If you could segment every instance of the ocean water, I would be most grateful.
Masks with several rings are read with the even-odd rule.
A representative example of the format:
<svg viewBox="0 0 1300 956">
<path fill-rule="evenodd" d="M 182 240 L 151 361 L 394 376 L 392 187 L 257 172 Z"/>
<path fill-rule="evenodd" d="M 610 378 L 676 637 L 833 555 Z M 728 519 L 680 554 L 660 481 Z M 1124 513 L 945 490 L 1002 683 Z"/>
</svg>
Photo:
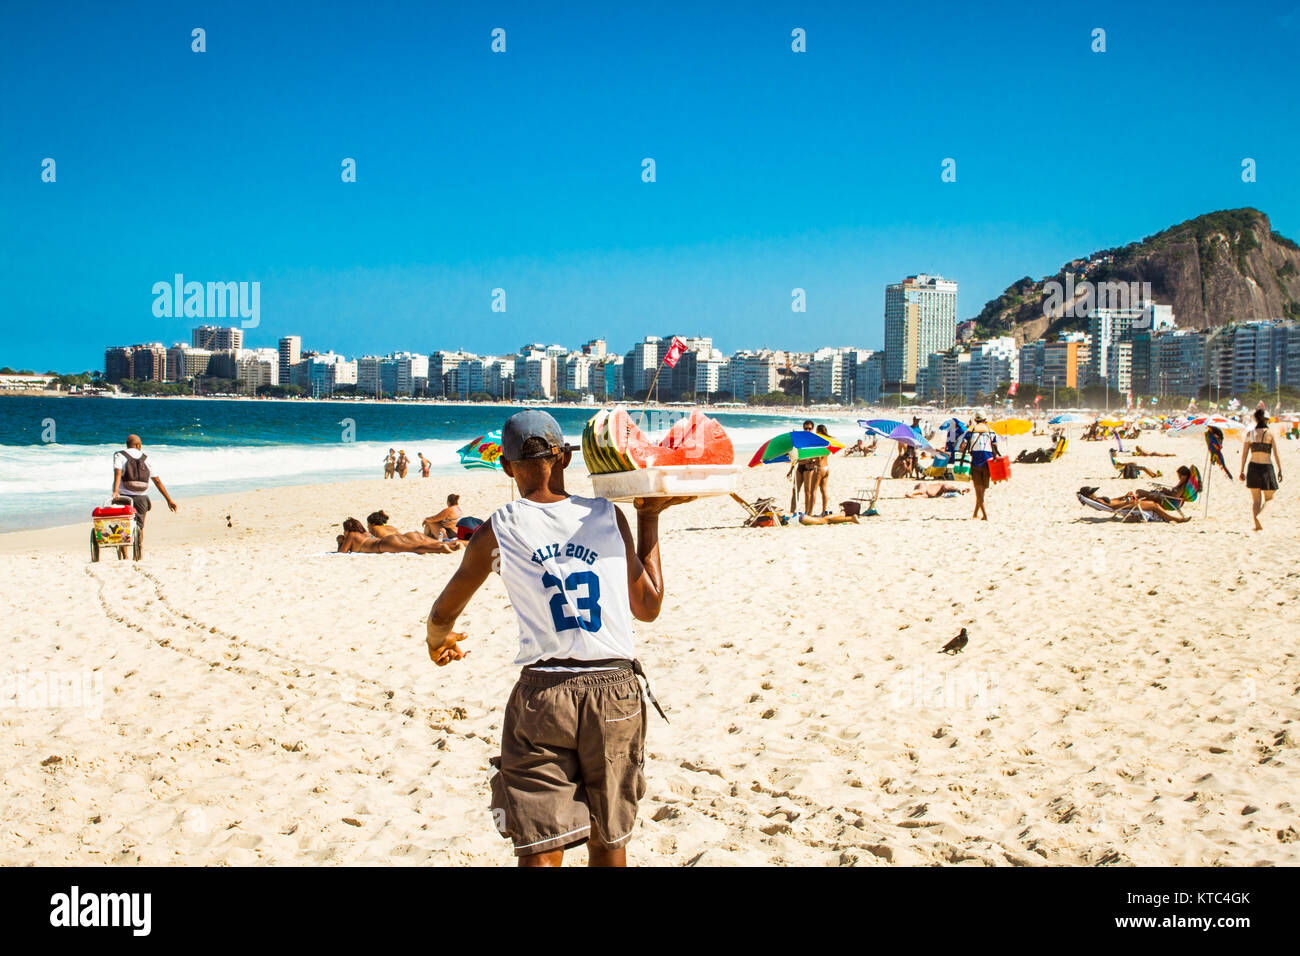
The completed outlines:
<svg viewBox="0 0 1300 956">
<path fill-rule="evenodd" d="M 288 402 L 199 399 L 146 399 L 1 397 L 0 402 L 0 531 L 53 526 L 88 519 L 90 510 L 107 499 L 112 487 L 112 457 L 131 432 L 141 436 L 151 467 L 179 502 L 186 496 L 243 491 L 261 487 L 380 478 L 388 448 L 404 449 L 414 464 L 407 477 L 419 476 L 417 452 L 432 460 L 434 474 L 460 474 L 462 469 L 455 451 L 472 438 L 499 427 L 514 408 L 414 403 Z M 719 412 L 713 415 L 728 431 L 742 463 L 767 437 L 798 426 L 803 418 Z M 549 408 L 574 445 L 595 408 Z M 643 425 L 651 437 L 660 437 L 684 411 L 649 411 Z M 859 433 L 848 415 L 827 423 L 836 437 L 855 439 Z"/>
</svg>

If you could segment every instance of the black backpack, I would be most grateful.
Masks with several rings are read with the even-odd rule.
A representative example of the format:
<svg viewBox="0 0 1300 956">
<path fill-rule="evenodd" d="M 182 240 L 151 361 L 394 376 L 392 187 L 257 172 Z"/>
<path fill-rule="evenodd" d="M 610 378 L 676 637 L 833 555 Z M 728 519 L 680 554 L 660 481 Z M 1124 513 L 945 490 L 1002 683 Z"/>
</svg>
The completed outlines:
<svg viewBox="0 0 1300 956">
<path fill-rule="evenodd" d="M 146 460 L 147 456 L 142 453 L 137 459 L 124 451 L 125 463 L 122 470 L 122 480 L 126 482 L 148 484 L 150 473 Z"/>
</svg>

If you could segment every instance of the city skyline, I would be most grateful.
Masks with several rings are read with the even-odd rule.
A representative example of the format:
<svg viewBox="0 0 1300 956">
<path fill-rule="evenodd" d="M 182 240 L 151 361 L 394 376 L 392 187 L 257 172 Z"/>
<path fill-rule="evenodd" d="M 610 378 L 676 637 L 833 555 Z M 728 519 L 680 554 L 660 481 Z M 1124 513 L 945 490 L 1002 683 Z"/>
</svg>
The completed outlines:
<svg viewBox="0 0 1300 956">
<path fill-rule="evenodd" d="M 1074 256 L 1132 241 L 1211 208 L 1265 207 L 1282 234 L 1300 233 L 1300 181 L 1285 172 L 1300 143 L 1294 127 L 1244 114 L 1236 86 L 1194 69 L 1167 83 L 1169 60 L 1255 63 L 1253 81 L 1281 90 L 1299 24 L 1286 6 L 1266 4 L 1256 12 L 1273 30 L 1212 7 L 1192 19 L 1185 4 L 1135 10 L 1116 4 L 1050 17 L 1025 4 L 996 17 L 956 7 L 918 27 L 911 13 L 832 4 L 811 13 L 778 8 L 654 17 L 590 7 L 561 24 L 519 5 L 483 13 L 399 4 L 375 22 L 239 4 L 203 13 L 167 8 L 128 26 L 107 9 L 80 10 L 76 29 L 31 7 L 6 12 L 0 47 L 7 110 L 0 190 L 11 237 L 0 263 L 0 286 L 10 333 L 0 364 L 72 371 L 98 367 L 108 328 L 132 327 L 143 341 L 185 339 L 190 320 L 153 314 L 154 286 L 179 273 L 203 282 L 260 283 L 259 333 L 270 343 L 293 332 L 353 355 L 442 346 L 491 355 L 536 338 L 635 338 L 633 328 L 708 328 L 724 352 L 746 345 L 811 351 L 826 341 L 883 345 L 883 285 L 918 272 L 958 278 L 963 288 L 956 319 L 967 319 L 1021 275 L 1048 275 Z M 491 52 L 492 29 L 507 30 L 507 52 Z M 1242 157 L 1258 163 L 1257 181 L 1242 182 Z M 88 70 L 102 80 L 94 92 L 77 85 Z M 1106 52 L 1093 52 L 1094 29 L 1106 29 Z M 205 29 L 205 51 L 191 50 L 193 28 Z M 792 50 L 793 29 L 806 32 L 806 52 Z M 793 290 L 803 290 L 806 312 L 791 312 Z M 46 158 L 58 164 L 54 182 L 42 181 Z M 643 182 L 644 159 L 654 159 L 655 182 Z M 492 311 L 500 288 L 507 309 Z"/>
<path fill-rule="evenodd" d="M 910 332 L 885 349 L 825 345 L 813 351 L 744 349 L 725 355 L 708 336 L 645 335 L 625 353 L 609 349 L 605 339 L 591 339 L 579 346 L 531 343 L 503 356 L 448 350 L 348 357 L 330 350 L 303 349 L 300 335 L 285 336 L 275 347 L 244 348 L 242 329 L 200 325 L 191 330 L 191 345 L 151 343 L 105 349 L 104 382 L 138 391 L 160 385 L 237 391 L 245 394 L 479 399 L 580 400 L 588 401 L 738 399 L 771 405 L 774 394 L 837 403 L 877 403 L 886 395 L 923 401 L 981 403 L 996 395 L 1015 396 L 1017 388 L 1051 389 L 1054 404 L 1059 388 L 1079 396 L 1090 389 L 1134 403 L 1173 395 L 1232 394 L 1258 389 L 1300 391 L 1300 320 L 1256 319 L 1207 329 L 1179 328 L 1173 308 L 1145 297 L 1122 305 L 1096 305 L 1086 315 L 1087 329 L 1018 345 L 1010 335 L 977 339 L 972 326 L 918 363 L 914 383 L 893 382 L 887 370 L 903 362 L 896 351 L 912 351 L 915 339 L 934 332 Z M 950 293 L 941 277 L 914 276 L 890 289 L 914 290 L 913 279 L 927 280 L 920 286 Z M 937 330 L 946 331 L 945 305 L 939 300 L 933 309 Z"/>
</svg>

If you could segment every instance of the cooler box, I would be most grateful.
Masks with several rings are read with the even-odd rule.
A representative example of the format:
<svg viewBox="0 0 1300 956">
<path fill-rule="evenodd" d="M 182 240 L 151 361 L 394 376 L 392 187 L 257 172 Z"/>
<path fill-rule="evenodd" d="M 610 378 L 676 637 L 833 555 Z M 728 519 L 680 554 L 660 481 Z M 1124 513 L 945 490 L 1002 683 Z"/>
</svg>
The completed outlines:
<svg viewBox="0 0 1300 956">
<path fill-rule="evenodd" d="M 624 472 L 590 475 L 595 496 L 617 501 L 629 501 L 638 497 L 665 497 L 688 496 L 700 497 L 728 495 L 737 491 L 739 465 L 693 465 L 653 467 Z"/>
<path fill-rule="evenodd" d="M 131 544 L 134 530 L 135 508 L 129 505 L 114 505 L 95 508 L 92 513 L 92 519 L 95 536 L 100 545 L 109 546 Z"/>
<path fill-rule="evenodd" d="M 991 482 L 998 482 L 1008 480 L 1011 474 L 1010 461 L 1006 456 L 1000 456 L 989 459 L 989 473 Z"/>
</svg>

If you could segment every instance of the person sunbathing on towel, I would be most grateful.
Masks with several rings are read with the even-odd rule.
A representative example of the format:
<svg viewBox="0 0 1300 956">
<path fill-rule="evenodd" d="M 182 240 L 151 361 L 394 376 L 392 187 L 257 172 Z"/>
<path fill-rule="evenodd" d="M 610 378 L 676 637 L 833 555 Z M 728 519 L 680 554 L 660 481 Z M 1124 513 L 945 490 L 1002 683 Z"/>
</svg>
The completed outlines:
<svg viewBox="0 0 1300 956">
<path fill-rule="evenodd" d="M 370 534 L 377 538 L 381 538 L 400 533 L 398 529 L 388 523 L 390 519 L 386 512 L 379 510 L 369 515 L 367 519 L 367 527 Z"/>
<path fill-rule="evenodd" d="M 1017 463 L 1046 463 L 1050 462 L 1055 449 L 1053 448 L 1031 450 L 1023 449 L 1019 452 L 1015 461 Z"/>
<path fill-rule="evenodd" d="M 1177 453 L 1163 453 L 1143 450 L 1140 445 L 1136 445 L 1132 454 L 1135 457 L 1175 457 Z"/>
<path fill-rule="evenodd" d="M 1156 514 L 1165 520 L 1176 523 L 1181 523 L 1191 520 L 1188 516 L 1183 515 L 1175 510 L 1165 508 L 1157 501 L 1142 497 L 1136 491 L 1116 498 L 1111 498 L 1097 494 L 1098 488 L 1085 487 L 1080 489 L 1080 495 L 1112 509 L 1117 509 L 1137 507 L 1140 511 Z"/>
<path fill-rule="evenodd" d="M 831 525 L 849 523 L 860 523 L 857 515 L 852 515 L 840 514 L 836 515 L 808 516 L 806 515 L 800 517 L 800 524 L 805 525 Z"/>
<path fill-rule="evenodd" d="M 935 498 L 951 494 L 962 494 L 967 493 L 971 490 L 969 486 L 965 486 L 954 482 L 942 481 L 934 481 L 926 482 L 922 481 L 915 484 L 911 492 L 905 493 L 904 498 L 916 498 L 920 497 Z"/>
<path fill-rule="evenodd" d="M 419 532 L 393 533 L 378 537 L 373 535 L 355 518 L 348 518 L 343 525 L 344 533 L 336 537 L 339 553 L 451 553 L 460 549 L 462 542 L 437 540 Z"/>
</svg>

